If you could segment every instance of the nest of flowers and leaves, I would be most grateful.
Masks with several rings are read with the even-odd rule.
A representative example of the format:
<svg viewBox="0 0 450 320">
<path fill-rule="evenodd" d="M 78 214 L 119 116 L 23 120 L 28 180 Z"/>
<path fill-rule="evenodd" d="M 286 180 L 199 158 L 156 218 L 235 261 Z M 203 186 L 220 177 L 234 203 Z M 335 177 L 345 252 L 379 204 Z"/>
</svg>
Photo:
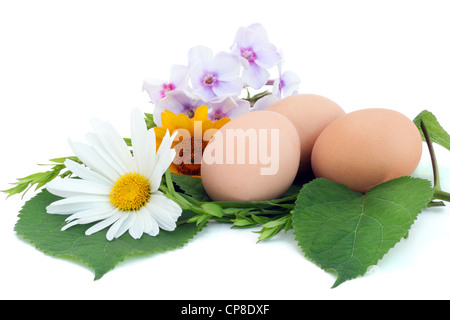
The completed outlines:
<svg viewBox="0 0 450 320">
<path fill-rule="evenodd" d="M 201 164 L 197 161 L 176 161 L 182 159 L 200 159 L 209 139 L 196 142 L 195 123 L 201 123 L 201 137 L 210 129 L 218 130 L 232 119 L 243 114 L 263 109 L 277 100 L 297 93 L 300 80 L 294 72 L 282 70 L 282 58 L 279 51 L 268 39 L 267 34 L 260 24 L 239 29 L 229 52 L 220 52 L 215 55 L 211 49 L 199 46 L 189 50 L 187 66 L 173 65 L 168 82 L 144 79 L 143 89 L 147 92 L 154 107 L 152 113 L 141 113 L 138 109 L 131 112 L 131 136 L 123 138 L 108 122 L 92 120 L 93 132 L 86 135 L 87 143 L 69 142 L 75 155 L 51 160 L 52 168 L 17 180 L 14 187 L 4 192 L 9 196 L 25 193 L 33 187 L 42 190 L 24 205 L 15 228 L 17 235 L 49 255 L 74 259 L 86 265 L 95 272 L 95 279 L 99 279 L 120 262 L 130 257 L 158 253 L 182 247 L 212 221 L 225 222 L 236 228 L 257 228 L 258 241 L 266 240 L 283 231 L 294 229 L 294 234 L 305 255 L 325 270 L 336 270 L 338 277 L 334 286 L 364 274 L 371 265 L 375 265 L 397 243 L 407 235 L 418 214 L 425 208 L 443 205 L 450 197 L 440 186 L 437 162 L 432 145 L 436 143 L 450 150 L 450 137 L 431 112 L 424 111 L 414 120 L 430 150 L 435 180 L 433 184 L 426 179 L 403 177 L 386 182 L 362 194 L 325 179 L 296 180 L 284 195 L 276 199 L 246 202 L 224 201 L 212 201 L 203 187 L 201 176 Z M 377 216 L 378 226 L 357 224 L 342 230 L 343 221 L 335 218 L 350 213 L 349 221 L 362 217 L 361 207 L 367 216 Z M 380 239 L 374 236 L 380 227 L 389 231 L 389 237 Z M 382 208 L 371 200 L 379 198 L 382 193 L 385 204 Z M 178 139 L 180 132 L 188 133 L 192 140 Z M 271 79 L 270 68 L 278 69 L 276 80 Z M 358 241 L 341 242 L 358 233 Z M 334 206 L 336 199 L 340 201 L 339 207 Z M 392 211 L 399 215 L 385 215 Z"/>
</svg>

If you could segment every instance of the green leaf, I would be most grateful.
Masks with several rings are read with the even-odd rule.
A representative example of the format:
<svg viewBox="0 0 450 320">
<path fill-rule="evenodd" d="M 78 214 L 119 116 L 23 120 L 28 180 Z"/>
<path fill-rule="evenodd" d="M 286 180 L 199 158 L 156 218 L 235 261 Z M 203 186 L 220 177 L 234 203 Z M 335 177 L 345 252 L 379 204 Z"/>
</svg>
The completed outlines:
<svg viewBox="0 0 450 320">
<path fill-rule="evenodd" d="M 286 231 L 290 229 L 291 223 L 291 216 L 289 213 L 288 215 L 282 216 L 278 218 L 279 217 L 276 217 L 261 225 L 262 229 L 254 233 L 260 233 L 261 235 L 258 240 L 258 242 L 268 239 L 279 233 L 282 229 Z"/>
<path fill-rule="evenodd" d="M 444 147 L 450 151 L 450 136 L 444 129 L 440 124 L 437 119 L 430 111 L 424 110 L 415 118 L 413 122 L 415 123 L 419 130 L 421 134 L 423 139 L 425 140 L 423 132 L 421 126 L 422 121 L 425 125 L 429 135 L 432 142 L 434 142 Z"/>
<path fill-rule="evenodd" d="M 73 161 L 77 162 L 81 164 L 81 161 L 77 158 L 79 157 L 74 156 L 71 156 L 67 157 L 62 157 L 58 158 L 50 159 L 50 161 L 55 163 L 64 164 L 65 161 L 69 159 Z"/>
<path fill-rule="evenodd" d="M 429 181 L 423 179 L 407 177 L 402 177 L 379 185 L 368 191 L 365 195 L 351 190 L 345 186 L 337 184 L 325 179 L 317 179 L 304 186 L 299 194 L 293 214 L 292 222 L 296 239 L 306 256 L 323 269 L 336 271 L 338 275 L 337 280 L 332 287 L 336 287 L 344 282 L 365 274 L 369 266 L 376 265 L 378 261 L 406 235 L 420 212 L 426 207 L 433 195 L 433 190 Z"/>
<path fill-rule="evenodd" d="M 263 228 L 263 229 L 259 231 L 255 231 L 255 233 L 260 233 L 260 235 L 258 239 L 258 242 L 271 238 L 277 234 L 282 230 L 282 226 L 276 226 L 278 227 L 268 228 Z"/>
<path fill-rule="evenodd" d="M 74 226 L 64 231 L 60 230 L 64 225 L 66 216 L 46 214 L 46 207 L 53 202 L 60 199 L 45 189 L 26 203 L 19 215 L 19 219 L 14 229 L 20 237 L 34 245 L 38 249 L 47 254 L 57 257 L 73 259 L 91 268 L 95 273 L 95 280 L 99 279 L 121 262 L 132 256 L 146 256 L 179 248 L 186 244 L 197 232 L 196 224 L 183 224 L 179 226 L 172 232 L 168 232 L 161 230 L 158 236 L 152 237 L 145 234 L 141 239 L 135 240 L 127 233 L 111 242 L 106 239 L 106 229 L 89 236 L 83 234 L 90 225 L 82 225 Z M 180 220 L 186 219 L 184 212 Z"/>
<path fill-rule="evenodd" d="M 256 226 L 258 224 L 250 218 L 245 216 L 239 216 L 239 214 L 236 218 L 231 220 L 233 223 L 233 227 L 247 228 Z"/>
<path fill-rule="evenodd" d="M 201 207 L 205 212 L 211 215 L 219 218 L 223 217 L 223 211 L 222 207 L 212 202 L 202 203 Z"/>
<path fill-rule="evenodd" d="M 153 118 L 153 114 L 145 113 L 145 119 L 148 130 L 149 129 L 156 127 L 157 127 L 156 123 L 155 123 Z"/>
<path fill-rule="evenodd" d="M 260 224 L 262 225 L 271 221 L 273 220 L 269 217 L 256 215 L 252 214 L 251 216 L 254 221 L 258 224 Z"/>
<path fill-rule="evenodd" d="M 56 165 L 52 165 L 52 167 L 49 171 L 32 174 L 23 178 L 19 178 L 17 182 L 12 183 L 16 187 L 6 190 L 0 190 L 8 195 L 8 197 L 17 194 L 24 192 L 23 195 L 34 185 L 37 185 L 35 190 L 38 190 L 57 177 L 67 177 L 73 174 L 68 170 L 61 172 L 66 169 L 64 162 L 68 159 L 81 163 L 77 157 L 71 156 L 73 157 L 64 157 L 52 159 L 50 161 L 58 164 Z"/>
<path fill-rule="evenodd" d="M 202 202 L 206 202 L 211 201 L 204 188 L 201 179 L 199 178 L 186 175 L 178 175 L 172 173 L 171 176 L 173 181 L 182 191 L 190 196 L 196 200 Z"/>
</svg>

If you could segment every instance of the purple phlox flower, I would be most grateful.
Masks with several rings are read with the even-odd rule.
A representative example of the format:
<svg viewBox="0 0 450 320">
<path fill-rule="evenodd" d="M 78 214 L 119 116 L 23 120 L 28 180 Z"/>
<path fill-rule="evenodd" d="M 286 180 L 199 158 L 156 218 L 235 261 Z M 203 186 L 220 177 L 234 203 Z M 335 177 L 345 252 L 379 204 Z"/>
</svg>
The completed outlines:
<svg viewBox="0 0 450 320">
<path fill-rule="evenodd" d="M 191 80 L 194 91 L 198 94 L 205 100 L 210 100 L 216 97 L 220 97 L 238 94 L 242 91 L 243 85 L 242 79 L 240 78 L 241 64 L 237 57 L 229 53 L 219 52 L 214 57 L 211 49 L 201 46 L 193 47 L 189 52 L 189 63 Z"/>
<path fill-rule="evenodd" d="M 185 89 L 178 89 L 173 91 L 167 92 L 166 96 L 160 100 L 155 104 L 153 115 L 153 120 L 157 126 L 162 126 L 161 113 L 168 110 L 176 114 L 184 113 L 191 119 L 194 115 L 196 109 L 201 106 L 207 104 L 200 97 L 192 93 Z"/>
<path fill-rule="evenodd" d="M 149 95 L 152 103 L 156 103 L 160 100 L 165 97 L 168 92 L 178 89 L 184 89 L 188 84 L 189 75 L 189 71 L 188 67 L 180 65 L 173 65 L 171 69 L 169 81 L 165 82 L 160 80 L 152 79 L 144 79 L 143 87 L 143 91 L 146 91 Z"/>
<path fill-rule="evenodd" d="M 280 62 L 278 65 L 279 78 L 274 81 L 273 85 L 272 94 L 281 99 L 281 98 L 293 95 L 298 93 L 298 88 L 301 81 L 299 77 L 296 73 L 292 71 L 288 71 L 282 72 L 282 66 L 283 62 Z"/>
<path fill-rule="evenodd" d="M 240 27 L 237 33 L 233 44 L 231 48 L 231 52 L 239 57 L 244 67 L 243 73 L 242 75 L 244 83 L 255 89 L 259 89 L 264 86 L 271 76 L 268 70 L 278 64 L 281 60 L 281 56 L 276 47 L 269 42 L 267 34 L 264 28 L 259 24 L 254 24 L 247 27 Z"/>
<path fill-rule="evenodd" d="M 248 101 L 232 97 L 231 95 L 226 97 L 222 97 L 216 98 L 205 104 L 209 107 L 208 118 L 213 121 L 219 120 L 225 117 L 232 119 L 237 117 L 250 111 L 250 104 Z"/>
<path fill-rule="evenodd" d="M 255 102 L 253 106 L 251 107 L 250 111 L 259 111 L 264 110 L 271 105 L 276 102 L 280 100 L 278 97 L 272 94 L 268 94 L 270 95 L 267 95 Z"/>
</svg>

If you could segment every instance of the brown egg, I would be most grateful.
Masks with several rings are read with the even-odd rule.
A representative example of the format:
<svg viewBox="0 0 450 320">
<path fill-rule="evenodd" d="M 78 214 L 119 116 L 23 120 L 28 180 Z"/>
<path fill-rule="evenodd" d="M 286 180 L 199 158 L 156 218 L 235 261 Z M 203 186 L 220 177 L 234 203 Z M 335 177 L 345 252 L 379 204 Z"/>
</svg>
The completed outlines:
<svg viewBox="0 0 450 320">
<path fill-rule="evenodd" d="M 268 107 L 266 110 L 277 112 L 284 115 L 292 121 L 298 132 L 301 143 L 301 165 L 299 168 L 299 175 L 307 175 L 312 173 L 311 166 L 311 153 L 316 140 L 320 134 L 332 121 L 345 114 L 345 111 L 337 104 L 329 99 L 319 95 L 311 94 L 298 94 L 280 100 Z"/>
<path fill-rule="evenodd" d="M 243 115 L 234 119 L 221 128 L 213 137 L 204 150 L 201 168 L 201 176 L 204 187 L 209 196 L 216 201 L 239 201 L 243 202 L 269 200 L 282 196 L 292 184 L 297 174 L 300 158 L 300 141 L 295 127 L 284 115 L 269 111 L 255 111 Z"/>
<path fill-rule="evenodd" d="M 404 115 L 396 111 L 385 109 L 365 109 L 352 112 L 336 120 L 325 129 L 317 140 L 312 153 L 312 167 L 316 177 L 322 177 L 347 186 L 355 191 L 364 193 L 376 185 L 398 177 L 411 175 L 418 166 L 422 153 L 422 141 L 420 133 L 412 121 Z"/>
</svg>

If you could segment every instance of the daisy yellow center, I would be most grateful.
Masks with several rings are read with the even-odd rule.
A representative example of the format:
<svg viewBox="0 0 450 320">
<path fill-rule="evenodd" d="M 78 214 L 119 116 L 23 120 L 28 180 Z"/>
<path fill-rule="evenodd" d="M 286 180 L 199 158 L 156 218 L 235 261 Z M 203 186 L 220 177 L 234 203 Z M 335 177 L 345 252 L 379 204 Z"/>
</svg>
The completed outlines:
<svg viewBox="0 0 450 320">
<path fill-rule="evenodd" d="M 112 187 L 112 190 L 110 194 L 110 203 L 122 211 L 134 211 L 138 210 L 146 204 L 150 196 L 151 188 L 148 179 L 140 174 L 136 173 L 126 173 L 117 180 Z"/>
</svg>

